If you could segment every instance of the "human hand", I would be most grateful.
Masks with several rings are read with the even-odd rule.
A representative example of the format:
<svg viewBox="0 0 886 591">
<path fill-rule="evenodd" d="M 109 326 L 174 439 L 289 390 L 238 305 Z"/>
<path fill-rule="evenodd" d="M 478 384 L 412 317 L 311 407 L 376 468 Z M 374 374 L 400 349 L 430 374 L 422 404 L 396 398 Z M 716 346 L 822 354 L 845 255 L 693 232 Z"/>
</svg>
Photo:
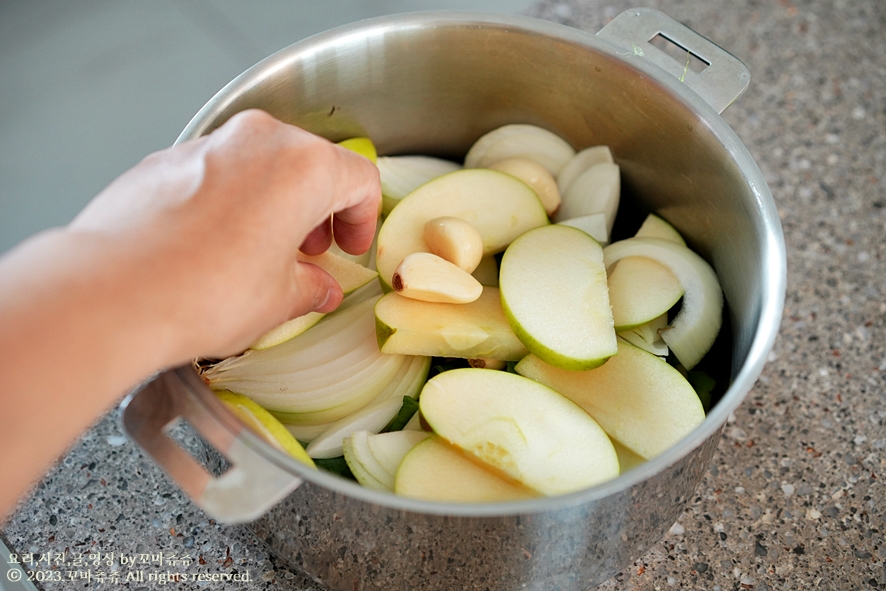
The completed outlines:
<svg viewBox="0 0 886 591">
<path fill-rule="evenodd" d="M 98 236 L 115 252 L 117 264 L 138 265 L 151 276 L 151 293 L 158 320 L 167 320 L 171 343 L 169 363 L 184 362 L 196 356 L 223 357 L 242 351 L 259 335 L 286 320 L 315 310 L 327 312 L 338 306 L 343 294 L 334 279 L 317 267 L 295 259 L 299 249 L 308 254 L 319 254 L 329 247 L 333 233 L 340 248 L 356 255 L 370 247 L 376 224 L 380 191 L 377 170 L 368 160 L 298 128 L 283 124 L 260 110 L 239 113 L 212 134 L 151 155 L 104 189 L 70 225 L 68 231 Z"/>
</svg>

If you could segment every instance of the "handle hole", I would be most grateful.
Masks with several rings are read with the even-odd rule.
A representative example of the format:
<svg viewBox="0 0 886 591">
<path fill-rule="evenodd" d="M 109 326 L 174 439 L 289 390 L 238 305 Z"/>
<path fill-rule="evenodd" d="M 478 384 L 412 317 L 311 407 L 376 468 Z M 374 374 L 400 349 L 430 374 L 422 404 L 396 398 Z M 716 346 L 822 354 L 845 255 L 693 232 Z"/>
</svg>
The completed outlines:
<svg viewBox="0 0 886 591">
<path fill-rule="evenodd" d="M 663 51 L 679 62 L 686 65 L 687 68 L 697 73 L 703 72 L 712 63 L 664 35 L 659 33 L 648 42 L 652 45 Z"/>
<path fill-rule="evenodd" d="M 163 433 L 202 466 L 212 474 L 217 477 L 228 471 L 232 466 L 222 454 L 217 452 L 215 447 L 210 443 L 184 418 L 178 417 L 163 428 Z"/>
</svg>

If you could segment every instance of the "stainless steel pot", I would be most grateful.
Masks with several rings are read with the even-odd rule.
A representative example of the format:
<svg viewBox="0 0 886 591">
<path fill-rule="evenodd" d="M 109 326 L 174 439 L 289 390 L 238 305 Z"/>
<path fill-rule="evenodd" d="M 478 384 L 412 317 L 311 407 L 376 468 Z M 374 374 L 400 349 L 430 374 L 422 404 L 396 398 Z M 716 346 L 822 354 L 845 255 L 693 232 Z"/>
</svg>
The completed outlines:
<svg viewBox="0 0 886 591">
<path fill-rule="evenodd" d="M 260 441 L 221 406 L 189 367 L 164 373 L 126 400 L 121 414 L 124 428 L 206 512 L 225 522 L 252 521 L 251 527 L 274 551 L 319 580 L 336 589 L 434 590 L 471 589 L 585 590 L 605 580 L 643 554 L 676 521 L 712 458 L 724 423 L 756 381 L 776 336 L 784 300 L 786 267 L 781 225 L 764 179 L 745 147 L 718 114 L 745 89 L 750 76 L 740 61 L 665 15 L 651 10 L 629 10 L 594 35 L 525 17 L 450 13 L 409 14 L 373 20 L 330 31 L 294 45 L 257 64 L 220 91 L 185 128 L 179 142 L 207 134 L 239 110 L 255 107 L 334 140 L 362 134 L 373 138 L 382 154 L 411 153 L 461 157 L 478 136 L 505 123 L 528 122 L 555 131 L 577 147 L 609 144 L 623 173 L 623 212 L 655 210 L 672 222 L 716 269 L 724 288 L 731 328 L 731 386 L 700 427 L 667 453 L 601 486 L 561 497 L 491 505 L 432 504 L 378 493 L 328 474 L 307 470 Z M 214 477 L 165 436 L 165 428 L 180 417 L 191 423 L 233 465 L 223 476 Z M 710 64 L 700 75 L 648 43 L 658 33 Z"/>
</svg>

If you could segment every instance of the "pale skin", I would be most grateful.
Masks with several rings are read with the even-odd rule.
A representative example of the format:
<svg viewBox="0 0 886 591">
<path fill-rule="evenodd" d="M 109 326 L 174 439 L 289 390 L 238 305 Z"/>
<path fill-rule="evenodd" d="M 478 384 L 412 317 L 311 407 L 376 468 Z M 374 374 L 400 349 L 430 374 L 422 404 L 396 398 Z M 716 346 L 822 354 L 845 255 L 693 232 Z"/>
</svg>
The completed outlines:
<svg viewBox="0 0 886 591">
<path fill-rule="evenodd" d="M 313 311 L 331 312 L 343 298 L 337 282 L 317 267 L 296 261 L 297 250 L 316 255 L 328 248 L 333 232 L 340 248 L 355 255 L 366 251 L 371 243 L 381 196 L 377 170 L 368 160 L 302 130 L 281 123 L 258 110 L 239 113 L 211 135 L 153 154 L 110 184 L 68 226 L 42 232 L 0 256 L 0 450 L 0 524 L 14 508 L 16 502 L 75 439 L 134 386 L 158 369 L 184 364 L 198 357 L 225 357 L 242 351 L 257 337 L 283 321 Z"/>
</svg>

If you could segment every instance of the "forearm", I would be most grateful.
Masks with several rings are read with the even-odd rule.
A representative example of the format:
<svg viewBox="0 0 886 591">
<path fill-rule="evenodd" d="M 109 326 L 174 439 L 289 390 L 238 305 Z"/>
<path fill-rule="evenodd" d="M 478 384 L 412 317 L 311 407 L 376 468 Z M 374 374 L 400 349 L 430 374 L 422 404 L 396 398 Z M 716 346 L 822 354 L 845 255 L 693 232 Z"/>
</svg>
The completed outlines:
<svg viewBox="0 0 886 591">
<path fill-rule="evenodd" d="M 135 384 L 155 370 L 182 360 L 183 350 L 173 337 L 175 319 L 161 294 L 158 269 L 139 268 L 142 261 L 134 260 L 130 251 L 109 245 L 101 235 L 54 230 L 38 235 L 0 259 L 0 318 L 4 318 L 0 341 L 0 447 L 4 452 L 0 457 L 0 521 L 23 492 L 73 440 Z"/>
</svg>

